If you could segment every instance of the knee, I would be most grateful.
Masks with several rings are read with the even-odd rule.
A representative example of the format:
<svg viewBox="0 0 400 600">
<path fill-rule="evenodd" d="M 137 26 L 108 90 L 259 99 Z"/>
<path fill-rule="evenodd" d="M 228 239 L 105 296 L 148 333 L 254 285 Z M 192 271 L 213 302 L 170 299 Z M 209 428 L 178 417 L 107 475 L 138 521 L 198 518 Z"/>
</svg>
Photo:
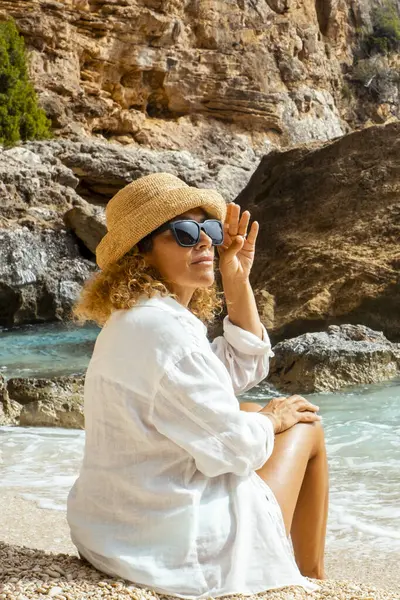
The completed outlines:
<svg viewBox="0 0 400 600">
<path fill-rule="evenodd" d="M 314 433 L 314 435 L 324 438 L 324 429 L 322 421 L 316 421 L 311 423 L 310 424 L 313 429 Z"/>
<path fill-rule="evenodd" d="M 311 448 L 311 454 L 314 455 L 318 453 L 322 450 L 325 451 L 325 438 L 324 429 L 323 425 L 321 421 L 316 421 L 311 423 L 297 423 L 294 427 L 299 435 L 305 440 L 307 440 L 308 444 Z"/>
<path fill-rule="evenodd" d="M 323 425 L 321 421 L 317 421 L 312 423 L 314 435 L 314 447 L 313 452 L 314 456 L 318 455 L 321 457 L 325 457 L 324 460 L 326 460 L 326 455 L 325 436 L 324 429 Z"/>
<path fill-rule="evenodd" d="M 315 422 L 305 423 L 300 422 L 293 426 L 296 429 L 304 433 L 302 434 L 316 437 L 320 437 L 324 438 L 324 429 L 322 421 L 313 421 Z"/>
</svg>

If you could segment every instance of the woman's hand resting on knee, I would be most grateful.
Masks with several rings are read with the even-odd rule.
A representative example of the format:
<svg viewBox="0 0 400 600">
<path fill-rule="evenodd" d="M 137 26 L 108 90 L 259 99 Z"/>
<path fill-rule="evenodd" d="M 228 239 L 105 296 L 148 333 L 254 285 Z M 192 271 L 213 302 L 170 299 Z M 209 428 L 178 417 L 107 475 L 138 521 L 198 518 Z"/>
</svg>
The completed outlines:
<svg viewBox="0 0 400 600">
<path fill-rule="evenodd" d="M 274 426 L 275 433 L 280 433 L 300 422 L 308 423 L 322 420 L 320 416 L 316 414 L 319 409 L 319 407 L 311 403 L 303 397 L 299 395 L 293 395 L 288 397 L 274 398 L 263 408 L 259 412 L 270 418 Z"/>
</svg>

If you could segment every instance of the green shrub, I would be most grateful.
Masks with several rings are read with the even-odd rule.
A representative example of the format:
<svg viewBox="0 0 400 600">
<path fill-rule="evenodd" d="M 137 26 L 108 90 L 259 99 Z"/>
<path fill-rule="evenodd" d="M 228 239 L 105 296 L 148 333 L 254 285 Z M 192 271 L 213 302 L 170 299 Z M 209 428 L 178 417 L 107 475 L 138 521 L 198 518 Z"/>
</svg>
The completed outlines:
<svg viewBox="0 0 400 600">
<path fill-rule="evenodd" d="M 42 139 L 50 137 L 50 122 L 47 118 L 44 111 L 38 106 L 36 93 L 28 77 L 27 58 L 24 41 L 19 34 L 15 24 L 11 19 L 0 23 L 0 144 L 9 145 L 21 140 L 36 139 Z"/>
<path fill-rule="evenodd" d="M 392 51 L 397 51 L 400 47 L 400 17 L 398 8 L 392 0 L 388 0 L 381 6 L 376 8 L 372 14 L 372 31 L 364 39 L 364 46 L 365 54 L 370 55 L 375 53 L 382 54 L 386 54 Z"/>
</svg>

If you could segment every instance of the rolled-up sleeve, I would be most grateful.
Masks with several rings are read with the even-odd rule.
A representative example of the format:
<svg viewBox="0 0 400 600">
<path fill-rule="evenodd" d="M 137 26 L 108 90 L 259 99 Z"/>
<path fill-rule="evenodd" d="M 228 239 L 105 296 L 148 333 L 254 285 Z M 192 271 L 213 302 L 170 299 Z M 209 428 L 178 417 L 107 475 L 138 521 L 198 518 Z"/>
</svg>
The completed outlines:
<svg viewBox="0 0 400 600">
<path fill-rule="evenodd" d="M 262 324 L 263 339 L 261 339 L 254 334 L 235 325 L 230 321 L 227 315 L 223 321 L 223 336 L 216 337 L 211 343 L 211 349 L 225 365 L 229 372 L 231 377 L 234 390 L 237 395 L 246 392 L 268 376 L 269 369 L 269 364 L 270 358 L 274 356 L 268 334 L 264 326 Z"/>
<path fill-rule="evenodd" d="M 258 413 L 241 411 L 233 391 L 228 389 L 221 382 L 211 358 L 201 352 L 192 352 L 167 369 L 160 381 L 155 397 L 152 415 L 153 423 L 157 430 L 189 453 L 194 459 L 197 469 L 207 476 L 212 477 L 227 473 L 233 473 L 240 476 L 249 475 L 251 471 L 260 468 L 267 460 L 272 452 L 274 444 L 274 432 L 272 423 L 268 417 Z"/>
</svg>

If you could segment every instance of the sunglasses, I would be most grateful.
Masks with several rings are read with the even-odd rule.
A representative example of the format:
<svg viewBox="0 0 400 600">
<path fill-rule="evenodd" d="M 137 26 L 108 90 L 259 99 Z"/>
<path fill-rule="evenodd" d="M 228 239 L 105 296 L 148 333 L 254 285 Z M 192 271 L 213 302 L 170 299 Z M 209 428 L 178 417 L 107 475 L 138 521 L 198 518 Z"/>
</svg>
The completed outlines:
<svg viewBox="0 0 400 600">
<path fill-rule="evenodd" d="M 157 233 L 167 230 L 171 230 L 178 244 L 183 247 L 191 247 L 196 245 L 200 239 L 202 229 L 210 239 L 211 238 L 213 246 L 217 246 L 222 245 L 224 236 L 222 221 L 215 219 L 208 219 L 201 223 L 194 220 L 184 219 L 186 220 L 179 220 L 167 223 L 160 227 L 157 231 Z"/>
</svg>

